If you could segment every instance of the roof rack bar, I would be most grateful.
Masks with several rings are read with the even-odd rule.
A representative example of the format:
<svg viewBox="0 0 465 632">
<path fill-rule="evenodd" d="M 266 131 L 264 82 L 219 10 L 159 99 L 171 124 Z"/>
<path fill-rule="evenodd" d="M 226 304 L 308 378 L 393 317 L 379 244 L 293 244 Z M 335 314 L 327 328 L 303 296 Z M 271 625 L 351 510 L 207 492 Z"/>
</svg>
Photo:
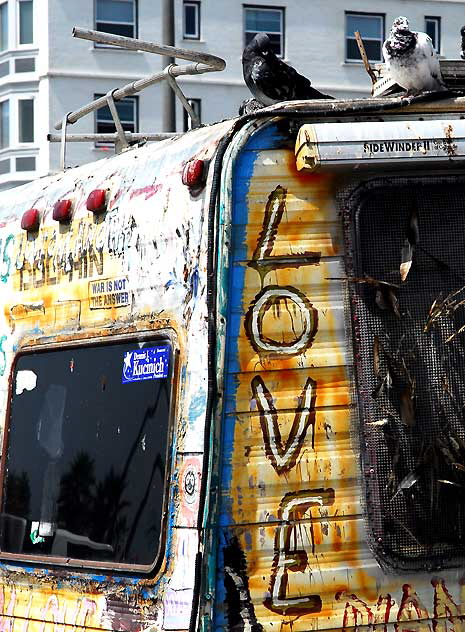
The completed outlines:
<svg viewBox="0 0 465 632">
<path fill-rule="evenodd" d="M 70 142 L 108 142 L 115 143 L 118 139 L 118 133 L 86 133 L 81 134 L 66 134 L 66 140 Z M 126 139 L 129 143 L 147 140 L 148 141 L 159 141 L 175 137 L 178 133 L 143 133 L 125 132 Z M 46 139 L 50 142 L 62 142 L 62 136 L 59 134 L 48 134 Z"/>
<path fill-rule="evenodd" d="M 68 114 L 61 120 L 55 123 L 54 128 L 63 132 L 60 138 L 51 134 L 47 135 L 49 142 L 62 142 L 61 157 L 61 167 L 65 168 L 66 141 L 77 142 L 99 141 L 115 143 L 115 150 L 117 154 L 127 147 L 129 142 L 136 142 L 140 140 L 158 140 L 174 137 L 174 133 L 156 134 L 135 134 L 124 131 L 114 102 L 134 95 L 149 86 L 166 80 L 189 115 L 194 126 L 198 126 L 200 122 L 189 102 L 176 81 L 176 77 L 186 75 L 194 75 L 212 72 L 221 71 L 226 67 L 226 62 L 217 56 L 167 45 L 160 45 L 138 39 L 74 27 L 73 36 L 79 38 L 117 47 L 154 53 L 172 58 L 177 57 L 194 63 L 180 66 L 171 63 L 162 71 L 132 82 L 120 88 L 112 90 L 105 95 Z M 117 131 L 116 134 L 67 134 L 66 130 L 67 124 L 72 124 L 88 114 L 105 106 L 109 107 Z"/>
<path fill-rule="evenodd" d="M 134 38 L 105 33 L 99 31 L 83 29 L 79 27 L 74 27 L 72 33 L 73 37 L 89 40 L 99 43 L 112 45 L 122 47 L 133 50 L 138 50 L 186 60 L 204 64 L 212 67 L 211 70 L 221 71 L 225 68 L 226 63 L 222 58 L 209 54 L 166 45 L 161 45 Z"/>
<path fill-rule="evenodd" d="M 67 132 L 68 116 L 70 113 L 68 112 L 63 118 L 62 123 L 62 127 L 60 139 L 61 144 L 60 151 L 60 167 L 63 172 L 66 168 L 66 148 Z"/>
<path fill-rule="evenodd" d="M 117 110 L 114 102 L 113 93 L 116 90 L 111 90 L 105 95 L 106 97 L 108 106 L 113 119 L 118 137 L 118 145 L 120 151 L 128 146 L 128 144 L 122 124 Z"/>
<path fill-rule="evenodd" d="M 130 83 L 114 91 L 113 96 L 115 101 L 134 95 L 151 85 L 158 83 L 166 79 L 166 69 L 163 71 Z M 105 95 L 72 112 L 68 117 L 68 123 L 72 124 L 89 113 L 107 105 L 107 100 Z M 203 64 L 195 63 L 195 64 L 180 66 L 175 66 L 171 68 L 170 75 L 173 77 L 199 74 L 216 71 L 209 66 Z M 60 130 L 62 125 L 62 119 L 54 125 L 55 130 Z"/>
<path fill-rule="evenodd" d="M 181 102 L 184 108 L 190 117 L 193 128 L 200 127 L 200 121 L 197 115 L 194 111 L 189 102 L 174 78 L 171 74 L 172 70 L 177 66 L 174 64 L 170 64 L 166 69 L 166 80 Z"/>
</svg>

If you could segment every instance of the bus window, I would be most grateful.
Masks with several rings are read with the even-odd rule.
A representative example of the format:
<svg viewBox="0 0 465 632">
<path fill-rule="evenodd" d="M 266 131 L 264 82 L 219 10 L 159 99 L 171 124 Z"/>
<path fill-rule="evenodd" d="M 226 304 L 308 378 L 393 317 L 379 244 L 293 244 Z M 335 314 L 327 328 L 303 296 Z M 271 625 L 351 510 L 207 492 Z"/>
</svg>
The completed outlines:
<svg viewBox="0 0 465 632">
<path fill-rule="evenodd" d="M 356 361 L 357 386 L 361 415 L 361 442 L 367 494 L 367 508 L 373 547 L 383 561 L 393 566 L 408 569 L 454 566 L 465 553 L 465 438 L 464 421 L 465 399 L 465 188 L 460 179 L 431 179 L 391 180 L 365 186 L 357 201 L 354 216 L 353 254 L 356 262 L 351 283 Z"/>
<path fill-rule="evenodd" d="M 168 340 L 161 338 L 142 342 L 131 340 L 108 344 L 63 347 L 24 353 L 18 356 L 13 373 L 9 426 L 7 433 L 0 532 L 1 552 L 44 558 L 63 558 L 96 565 L 124 564 L 149 567 L 154 564 L 160 544 L 167 462 L 173 353 Z"/>
</svg>

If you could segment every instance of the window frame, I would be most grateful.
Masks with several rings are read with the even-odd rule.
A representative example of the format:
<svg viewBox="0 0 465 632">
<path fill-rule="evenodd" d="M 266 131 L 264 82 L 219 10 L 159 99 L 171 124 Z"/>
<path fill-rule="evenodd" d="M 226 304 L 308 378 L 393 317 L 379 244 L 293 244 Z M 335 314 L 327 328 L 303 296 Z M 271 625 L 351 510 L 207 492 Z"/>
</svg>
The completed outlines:
<svg viewBox="0 0 465 632">
<path fill-rule="evenodd" d="M 12 148 L 11 120 L 12 99 L 8 97 L 0 100 L 0 152 Z M 7 103 L 8 111 L 8 116 L 6 128 L 8 133 L 8 140 L 6 145 L 2 145 L 1 139 L 2 141 L 3 124 L 2 115 L 3 105 Z"/>
<path fill-rule="evenodd" d="M 285 23 L 285 7 L 281 6 L 264 5 L 243 4 L 243 34 L 244 48 L 246 45 L 246 33 L 256 33 L 260 32 L 268 34 L 271 33 L 274 35 L 279 34 L 281 39 L 281 49 L 280 54 L 276 54 L 279 58 L 284 59 L 286 46 L 285 45 L 286 24 Z M 251 10 L 249 9 L 255 10 L 279 12 L 281 17 L 281 29 L 280 33 L 277 33 L 269 31 L 252 31 L 246 28 L 246 18 L 247 10 Z"/>
<path fill-rule="evenodd" d="M 35 143 L 36 132 L 36 128 L 35 121 L 36 111 L 35 98 L 31 96 L 25 96 L 21 95 L 17 100 L 17 133 L 18 145 L 25 145 L 27 146 Z M 25 141 L 21 140 L 21 127 L 20 104 L 23 101 L 32 101 L 32 125 L 33 139 L 30 141 Z"/>
<path fill-rule="evenodd" d="M 433 39 L 433 47 L 439 55 L 441 51 L 441 16 L 424 16 L 425 27 L 425 31 L 427 34 L 427 23 L 428 21 L 435 24 L 435 29 L 436 33 L 435 34 L 437 40 L 437 44 L 436 46 Z"/>
<path fill-rule="evenodd" d="M 371 494 L 370 488 L 376 487 L 378 476 L 378 455 L 373 448 L 367 449 L 366 425 L 371 421 L 366 414 L 365 402 L 373 400 L 370 388 L 366 386 L 366 372 L 360 360 L 355 358 L 360 351 L 360 340 L 367 340 L 367 336 L 360 333 L 362 320 L 356 306 L 358 299 L 354 300 L 364 284 L 350 283 L 347 307 L 351 325 L 351 353 L 354 360 L 354 385 L 352 403 L 356 412 L 360 451 L 360 466 L 362 474 L 374 468 L 375 476 L 364 477 L 363 489 L 364 499 L 364 517 L 367 528 L 367 541 L 378 563 L 383 564 L 391 573 L 399 571 L 413 573 L 424 570 L 426 563 L 432 573 L 461 567 L 464 555 L 463 550 L 458 553 L 431 553 L 433 547 L 425 545 L 428 550 L 427 556 L 409 555 L 401 555 L 386 546 L 385 532 L 375 530 L 376 522 L 372 517 L 371 508 L 385 507 L 378 494 Z M 418 191 L 422 186 L 455 185 L 465 186 L 465 179 L 459 175 L 450 175 L 442 177 L 435 174 L 411 174 L 405 176 L 399 173 L 392 177 L 388 175 L 370 178 L 348 187 L 340 194 L 339 201 L 343 209 L 344 232 L 349 255 L 344 269 L 347 277 L 359 278 L 368 273 L 362 263 L 364 251 L 360 241 L 356 216 L 360 211 L 381 188 L 394 190 L 399 187 L 415 187 L 417 191 L 414 195 L 418 198 Z M 376 461 L 367 457 L 375 453 Z M 400 480 L 397 490 L 401 491 Z M 408 492 L 408 487 L 402 490 Z M 370 493 L 374 501 L 370 500 Z"/>
<path fill-rule="evenodd" d="M 188 40 L 200 40 L 201 34 L 201 5 L 200 0 L 183 0 L 183 39 Z M 196 30 L 196 34 L 188 34 L 186 30 L 186 14 L 185 10 L 188 5 L 195 8 L 196 16 L 195 14 Z"/>
<path fill-rule="evenodd" d="M 34 46 L 35 39 L 34 18 L 34 0 L 16 0 L 16 29 L 17 43 L 17 47 L 29 47 Z M 21 4 L 26 2 L 30 2 L 32 7 L 32 38 L 30 42 L 21 42 Z"/>
<path fill-rule="evenodd" d="M 201 124 L 202 118 L 202 98 L 187 98 L 187 100 L 193 109 L 197 114 Z M 183 107 L 183 131 L 186 132 L 192 129 L 191 121 L 187 110 Z"/>
<path fill-rule="evenodd" d="M 134 95 L 126 97 L 115 102 L 115 105 L 118 110 L 118 103 L 125 101 L 131 101 L 134 105 L 134 132 L 137 133 L 139 129 L 139 99 L 138 95 Z M 95 148 L 113 148 L 115 143 L 110 141 L 95 141 Z M 103 132 L 98 132 L 98 115 L 102 108 L 98 108 L 100 109 L 95 110 L 94 119 L 94 133 L 98 134 Z M 94 100 L 105 96 L 104 94 L 96 93 L 92 96 Z M 122 126 L 127 121 L 121 120 Z"/>
<path fill-rule="evenodd" d="M 117 21 L 108 21 L 104 24 L 123 24 L 128 25 L 132 24 L 133 28 L 133 34 L 127 37 L 138 38 L 138 0 L 123 0 L 127 2 L 132 2 L 133 6 L 134 15 L 134 19 L 133 23 Z M 116 47 L 108 44 L 102 44 L 94 41 L 94 47 L 99 48 L 109 48 L 113 50 L 127 50 L 120 47 Z M 97 30 L 103 30 L 98 28 L 97 11 L 98 4 L 99 0 L 94 0 L 94 28 Z M 107 33 L 114 34 L 114 33 L 107 31 L 102 31 Z"/>
<path fill-rule="evenodd" d="M 382 63 L 383 61 L 382 47 L 385 39 L 385 29 L 386 17 L 385 13 L 354 11 L 344 11 L 344 59 L 345 63 L 354 64 L 363 64 L 361 57 L 357 59 L 349 57 L 348 50 L 348 40 L 356 41 L 354 36 L 347 35 L 347 18 L 350 16 L 356 16 L 377 18 L 381 20 L 381 38 L 375 38 L 361 37 L 365 41 L 374 41 L 380 43 L 380 59 L 372 59 L 368 58 L 371 63 Z"/>
<path fill-rule="evenodd" d="M 9 0 L 5 0 L 2 2 L 0 2 L 0 9 L 6 8 L 6 39 L 5 46 L 2 48 L 0 44 L 0 53 L 4 53 L 5 51 L 9 50 L 10 46 L 9 47 L 10 34 L 9 15 L 10 13 Z M 3 35 L 4 25 L 2 21 L 0 21 L 0 39 Z"/>
<path fill-rule="evenodd" d="M 71 336 L 65 341 L 55 341 L 45 344 L 34 344 L 18 351 L 15 356 L 11 365 L 6 412 L 5 428 L 1 442 L 2 452 L 0 459 L 0 507 L 3 507 L 4 487 L 9 444 L 8 439 L 11 420 L 11 402 L 14 386 L 14 376 L 19 358 L 25 355 L 56 350 L 91 347 L 136 341 L 141 342 L 157 341 L 166 342 L 170 345 L 172 358 L 170 393 L 170 408 L 167 423 L 166 464 L 158 547 L 152 563 L 147 565 L 100 561 L 82 560 L 78 558 L 58 557 L 13 553 L 0 550 L 0 560 L 7 560 L 30 563 L 35 562 L 45 566 L 57 566 L 74 569 L 87 569 L 123 571 L 132 571 L 145 576 L 158 571 L 161 566 L 166 546 L 168 531 L 168 507 L 171 491 L 170 481 L 173 471 L 174 463 L 172 457 L 172 448 L 175 437 L 175 421 L 179 387 L 180 359 L 179 347 L 176 334 L 172 330 L 166 329 L 153 329 L 155 330 L 112 336 L 98 336 L 84 339 L 76 336 Z"/>
</svg>

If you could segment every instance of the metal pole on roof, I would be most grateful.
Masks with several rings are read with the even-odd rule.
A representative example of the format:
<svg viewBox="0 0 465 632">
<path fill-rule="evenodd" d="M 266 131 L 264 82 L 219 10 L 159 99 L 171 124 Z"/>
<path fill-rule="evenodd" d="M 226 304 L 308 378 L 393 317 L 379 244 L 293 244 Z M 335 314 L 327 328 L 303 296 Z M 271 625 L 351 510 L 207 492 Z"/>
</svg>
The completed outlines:
<svg viewBox="0 0 465 632">
<path fill-rule="evenodd" d="M 168 82 L 164 82 L 161 87 L 162 91 L 162 132 L 172 132 L 176 131 L 175 104 L 176 97 Z M 175 46 L 174 8 L 174 0 L 162 0 L 162 45 Z M 162 59 L 163 68 L 168 64 L 175 64 L 175 58 Z"/>
</svg>

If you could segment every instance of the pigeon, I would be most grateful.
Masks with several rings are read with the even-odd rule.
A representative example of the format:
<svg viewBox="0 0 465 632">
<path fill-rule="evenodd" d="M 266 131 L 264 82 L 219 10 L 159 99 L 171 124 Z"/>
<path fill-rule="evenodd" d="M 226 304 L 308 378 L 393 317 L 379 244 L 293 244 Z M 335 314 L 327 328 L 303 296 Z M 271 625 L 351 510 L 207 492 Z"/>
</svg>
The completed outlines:
<svg viewBox="0 0 465 632">
<path fill-rule="evenodd" d="M 269 37 L 264 33 L 258 33 L 244 49 L 242 58 L 244 81 L 256 99 L 265 107 L 282 101 L 314 99 L 333 99 L 333 97 L 322 93 L 311 86 L 311 82 L 277 57 L 272 49 Z"/>
<path fill-rule="evenodd" d="M 441 73 L 438 56 L 433 47 L 431 38 L 425 33 L 410 30 L 407 18 L 401 16 L 394 20 L 388 39 L 383 43 L 383 55 L 392 79 L 401 87 L 407 90 L 407 95 L 415 95 L 425 91 L 442 91 L 446 89 Z"/>
</svg>

